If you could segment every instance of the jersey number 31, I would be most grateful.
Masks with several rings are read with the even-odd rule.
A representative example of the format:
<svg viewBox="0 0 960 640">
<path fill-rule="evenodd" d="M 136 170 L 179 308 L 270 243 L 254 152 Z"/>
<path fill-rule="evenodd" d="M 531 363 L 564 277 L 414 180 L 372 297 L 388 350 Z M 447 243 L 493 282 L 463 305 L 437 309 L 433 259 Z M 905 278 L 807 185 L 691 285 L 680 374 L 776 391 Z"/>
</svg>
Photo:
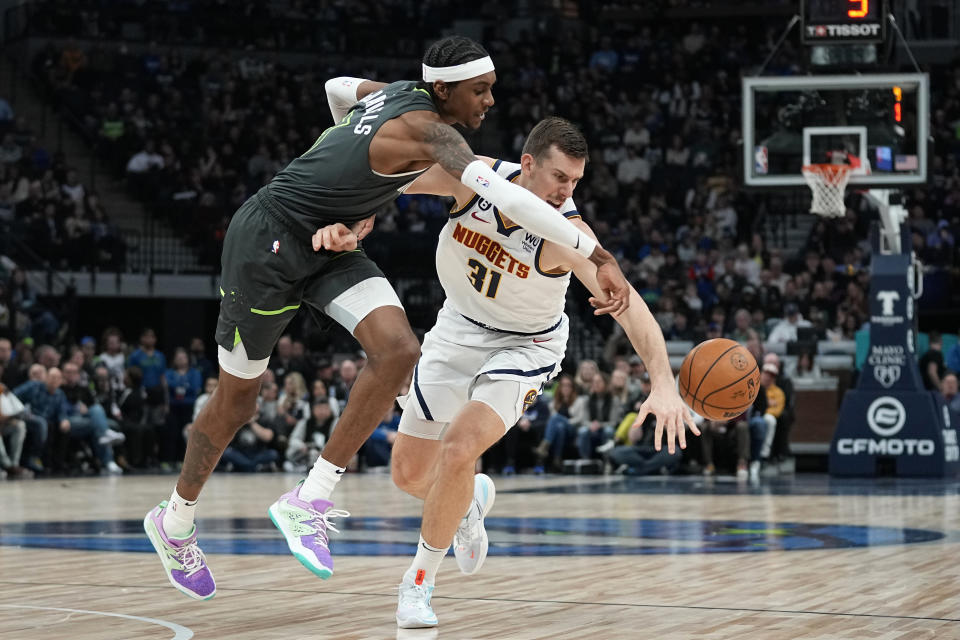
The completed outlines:
<svg viewBox="0 0 960 640">
<path fill-rule="evenodd" d="M 468 275 L 472 285 L 478 293 L 482 293 L 488 272 L 490 277 L 485 296 L 492 299 L 496 297 L 497 291 L 501 278 L 501 273 L 493 269 L 488 270 L 486 266 L 474 259 L 468 259 L 467 265 L 473 269 Z"/>
</svg>

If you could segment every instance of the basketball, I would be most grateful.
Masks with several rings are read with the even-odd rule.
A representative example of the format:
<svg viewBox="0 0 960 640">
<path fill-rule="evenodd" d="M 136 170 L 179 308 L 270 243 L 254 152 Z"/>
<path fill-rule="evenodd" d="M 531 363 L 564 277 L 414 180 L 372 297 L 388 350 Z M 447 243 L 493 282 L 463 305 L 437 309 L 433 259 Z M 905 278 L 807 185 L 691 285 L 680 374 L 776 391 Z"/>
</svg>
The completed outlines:
<svg viewBox="0 0 960 640">
<path fill-rule="evenodd" d="M 680 368 L 678 384 L 681 397 L 694 412 L 711 420 L 727 420 L 738 416 L 753 404 L 759 389 L 760 371 L 754 357 L 745 347 L 730 339 L 717 338 L 702 342 L 687 355 Z"/>
</svg>

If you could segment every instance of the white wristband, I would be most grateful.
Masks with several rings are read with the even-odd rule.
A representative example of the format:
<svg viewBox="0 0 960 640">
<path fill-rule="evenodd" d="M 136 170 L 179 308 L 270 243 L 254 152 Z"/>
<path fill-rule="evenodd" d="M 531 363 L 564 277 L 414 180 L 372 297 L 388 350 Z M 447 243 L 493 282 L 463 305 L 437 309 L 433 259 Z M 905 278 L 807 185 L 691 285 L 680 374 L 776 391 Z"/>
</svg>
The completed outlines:
<svg viewBox="0 0 960 640">
<path fill-rule="evenodd" d="M 529 191 L 504 179 L 483 161 L 475 160 L 464 169 L 461 178 L 461 182 L 507 214 L 512 220 L 525 229 L 549 241 L 572 248 L 585 257 L 590 257 L 597 245 L 596 241 L 581 231 L 555 209 Z"/>
<path fill-rule="evenodd" d="M 362 78 L 344 77 L 338 77 L 327 80 L 325 84 L 325 90 L 327 95 L 329 108 L 333 117 L 334 123 L 339 123 L 352 107 L 358 102 L 357 97 L 357 91 L 361 83 L 366 80 Z"/>
<path fill-rule="evenodd" d="M 574 248 L 578 253 L 587 258 L 591 256 L 598 245 L 598 243 L 595 239 L 584 233 L 579 229 L 577 229 L 579 235 L 577 244 Z"/>
</svg>

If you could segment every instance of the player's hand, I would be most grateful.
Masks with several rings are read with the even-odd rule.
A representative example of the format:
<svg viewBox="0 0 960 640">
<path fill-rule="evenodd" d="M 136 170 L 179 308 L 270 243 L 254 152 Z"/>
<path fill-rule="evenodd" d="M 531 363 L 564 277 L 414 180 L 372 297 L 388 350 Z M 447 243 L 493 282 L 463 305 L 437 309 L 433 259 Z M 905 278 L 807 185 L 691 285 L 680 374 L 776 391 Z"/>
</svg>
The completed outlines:
<svg viewBox="0 0 960 640">
<path fill-rule="evenodd" d="M 359 242 L 373 230 L 375 215 L 371 215 L 367 218 L 355 223 L 349 228 L 340 222 L 320 228 L 314 235 L 312 241 L 314 250 L 326 249 L 333 252 L 351 251 L 356 249 Z"/>
<path fill-rule="evenodd" d="M 642 405 L 632 427 L 637 427 L 643 423 L 650 414 L 654 415 L 656 419 L 654 446 L 656 451 L 660 451 L 662 447 L 662 436 L 665 429 L 667 436 L 667 447 L 670 454 L 675 453 L 675 441 L 679 443 L 681 449 L 686 449 L 685 426 L 689 427 L 692 433 L 700 435 L 692 414 L 684 404 L 674 387 L 663 386 L 652 390 L 651 394 Z"/>
<path fill-rule="evenodd" d="M 604 299 L 593 297 L 589 299 L 590 304 L 595 308 L 594 315 L 610 314 L 616 318 L 628 308 L 629 302 L 630 287 L 618 265 L 614 260 L 599 265 L 596 272 L 597 280 L 606 298 Z"/>
<path fill-rule="evenodd" d="M 321 228 L 315 233 L 312 239 L 312 243 L 314 251 L 318 251 L 324 249 L 334 252 L 351 251 L 357 248 L 358 236 L 350 229 L 341 223 L 335 223 Z"/>
</svg>

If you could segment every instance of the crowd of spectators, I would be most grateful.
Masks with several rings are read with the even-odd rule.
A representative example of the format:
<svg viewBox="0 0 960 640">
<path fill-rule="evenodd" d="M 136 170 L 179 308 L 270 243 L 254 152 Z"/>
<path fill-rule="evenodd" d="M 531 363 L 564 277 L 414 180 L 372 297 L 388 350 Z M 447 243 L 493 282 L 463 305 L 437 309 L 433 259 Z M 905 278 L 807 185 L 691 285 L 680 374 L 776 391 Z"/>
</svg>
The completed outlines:
<svg viewBox="0 0 960 640">
<path fill-rule="evenodd" d="M 157 348 L 157 337 L 152 328 L 143 329 L 136 344 L 128 344 L 119 330 L 110 327 L 99 339 L 89 336 L 63 350 L 25 338 L 15 342 L 0 336 L 0 459 L 0 469 L 13 477 L 54 474 L 170 472 L 178 468 L 193 421 L 216 387 L 218 367 L 207 357 L 204 340 L 195 337 L 187 347 L 177 347 L 166 354 Z M 361 354 L 316 361 L 307 354 L 302 342 L 282 337 L 263 380 L 257 415 L 239 431 L 225 452 L 220 471 L 302 471 L 313 462 L 333 429 L 365 360 Z M 400 416 L 391 410 L 353 464 L 353 469 L 386 467 Z"/>
<path fill-rule="evenodd" d="M 533 32 L 490 29 L 483 41 L 498 64 L 497 104 L 484 125 L 485 154 L 517 159 L 526 132 L 544 115 L 564 115 L 582 127 L 592 148 L 587 174 L 576 190 L 578 207 L 654 313 L 667 339 L 693 341 L 726 335 L 745 344 L 760 358 L 797 339 L 852 341 L 868 318 L 869 227 L 877 215 L 864 198 L 851 193 L 844 218 L 816 220 L 802 249 L 789 253 L 770 240 L 785 199 L 776 195 L 746 193 L 739 185 L 740 76 L 770 53 L 778 30 L 772 21 L 715 23 L 630 21 L 609 29 L 571 3 L 561 3 L 558 19 L 534 23 Z M 48 2 L 52 30 L 57 20 L 80 20 L 67 33 L 84 34 L 94 41 L 49 42 L 31 64 L 61 106 L 77 117 L 104 161 L 196 247 L 207 265 L 218 263 L 222 238 L 234 210 L 330 125 L 322 83 L 330 76 L 345 74 L 379 78 L 374 70 L 346 62 L 305 64 L 211 49 L 193 53 L 151 44 L 134 47 L 114 41 L 125 36 L 103 5 L 90 1 L 78 17 L 61 10 L 65 3 Z M 789 379 L 819 375 L 813 351 L 786 362 L 765 362 L 765 402 L 739 421 L 706 427 L 702 450 L 682 460 L 650 455 L 652 430 L 624 428 L 644 394 L 643 363 L 631 361 L 631 347 L 617 324 L 602 318 L 596 326 L 607 339 L 599 365 L 580 362 L 576 379 L 561 378 L 488 457 L 488 463 L 505 471 L 563 469 L 564 460 L 603 460 L 610 469 L 640 473 L 696 466 L 711 471 L 729 443 L 730 467 L 746 474 L 761 459 L 772 473 L 789 454 L 786 438 L 793 415 Z M 292 341 L 278 361 L 302 364 L 265 382 L 262 415 L 242 431 L 223 460 L 234 469 L 300 467 L 322 448 L 358 368 L 352 360 L 316 363 Z M 959 61 L 931 67 L 934 145 L 929 184 L 904 191 L 913 247 L 930 270 L 956 278 L 960 224 L 960 108 Z M 430 278 L 436 229 L 445 221 L 447 203 L 432 197 L 402 196 L 378 216 L 377 234 L 395 236 L 392 242 L 369 241 L 367 249 L 389 274 L 417 273 Z M 133 468 L 174 462 L 183 450 L 182 432 L 209 381 L 182 385 L 194 390 L 176 401 L 154 391 L 142 407 L 149 428 L 136 437 L 122 427 Z M 419 55 L 450 3 L 429 3 L 436 13 L 397 1 L 377 8 L 366 4 L 348 19 L 363 23 L 374 12 L 415 12 L 415 30 L 376 42 L 416 75 Z M 143 23 L 166 32 L 163 42 L 221 37 L 198 15 L 188 34 L 174 9 Z M 364 466 L 382 467 L 395 433 L 396 411 L 386 417 L 362 457 Z M 305 20 L 343 10 L 338 3 L 326 3 L 310 17 L 277 13 L 276 3 L 251 3 L 235 16 L 237 25 L 252 17 Z M 798 51 L 786 46 L 767 71 L 790 75 L 800 70 Z M 52 159 L 54 192 L 76 193 L 76 176 Z M 157 388 L 165 376 L 128 370 L 124 387 Z M 332 55 L 355 50 L 348 34 L 315 49 Z M 187 380 L 192 351 L 171 356 L 179 380 Z M 576 290 L 567 312 L 590 317 L 581 291 Z M 43 320 L 30 316 L 30 331 L 50 332 Z M 75 243 L 50 253 L 67 261 Z M 950 376 L 944 371 L 936 385 L 949 391 Z M 301 4 L 291 1 L 284 10 L 296 13 Z M 322 29 L 302 37 L 324 39 Z M 197 6 L 216 9 L 218 2 L 200 2 Z"/>
<path fill-rule="evenodd" d="M 800 255 L 784 255 L 771 241 L 772 224 L 781 224 L 778 195 L 748 194 L 739 186 L 740 75 L 768 53 L 776 30 L 767 22 L 765 38 L 753 38 L 748 24 L 643 23 L 609 33 L 587 29 L 583 20 L 508 38 L 495 30 L 485 42 L 498 64 L 497 105 L 485 126 L 495 135 L 488 154 L 517 158 L 526 132 L 544 115 L 559 114 L 581 125 L 591 145 L 591 162 L 577 193 L 578 206 L 606 246 L 620 256 L 626 273 L 663 320 L 665 331 L 708 330 L 712 311 L 721 307 L 720 328 L 740 307 L 767 318 L 785 317 L 785 303 L 796 302 L 802 315 L 824 333 L 848 334 L 864 321 L 869 227 L 877 216 L 864 197 L 850 195 L 846 217 L 817 221 Z M 83 121 L 104 159 L 198 248 L 203 263 L 217 265 L 223 234 L 235 209 L 330 125 L 322 82 L 339 72 L 376 77 L 375 70 L 299 65 L 217 51 L 190 54 L 151 45 L 136 53 L 123 44 L 98 41 L 92 44 L 51 44 L 33 59 L 34 72 L 52 87 L 58 100 Z M 926 265 L 947 270 L 956 264 L 960 193 L 957 136 L 952 128 L 960 115 L 960 95 L 952 79 L 957 63 L 933 68 L 935 150 L 929 186 L 905 192 L 914 245 Z M 389 273 L 432 274 L 430 251 L 437 228 L 445 221 L 446 203 L 437 197 L 403 196 L 378 216 L 378 233 L 403 234 L 402 243 L 368 243 L 368 249 Z M 796 55 L 788 52 L 774 59 L 774 72 L 797 73 Z M 928 299 L 950 295 L 949 278 L 932 280 Z M 417 69 L 415 53 L 410 52 L 410 74 Z M 398 245 L 426 250 L 395 252 Z M 675 330 L 673 318 L 686 315 Z"/>
<path fill-rule="evenodd" d="M 193 421 L 217 385 L 216 369 L 200 337 L 165 354 L 157 348 L 157 336 L 151 327 L 141 331 L 137 344 L 128 344 L 119 330 L 111 327 L 98 339 L 88 335 L 63 350 L 25 338 L 16 342 L 0 337 L 0 471 L 14 479 L 39 475 L 112 474 L 177 471 Z M 789 440 L 796 409 L 796 383 L 816 374 L 812 356 L 800 357 L 788 371 L 779 357 L 751 337 L 743 341 L 762 365 L 761 386 L 764 391 L 743 415 L 728 421 L 698 420 L 703 437 L 689 438 L 687 450 L 655 450 L 653 416 L 634 428 L 637 411 L 651 391 L 650 378 L 640 357 L 614 356 L 607 367 L 586 359 L 576 364 L 574 375 L 564 374 L 550 384 L 502 441 L 482 456 L 485 470 L 507 474 L 526 472 L 611 473 L 634 475 L 731 472 L 744 479 L 793 472 Z M 303 343 L 286 335 L 280 339 L 263 380 L 256 414 L 237 434 L 224 453 L 219 472 L 305 472 L 325 445 L 366 362 L 363 353 L 319 357 L 308 352 Z M 960 344 L 943 350 L 939 334 L 930 335 L 930 350 L 919 363 L 926 385 L 941 392 L 948 406 L 960 415 L 957 374 L 960 369 Z M 400 407 L 394 404 L 349 467 L 353 470 L 386 471 L 398 428 Z M 726 336 L 737 339 L 736 329 Z"/>
<path fill-rule="evenodd" d="M 111 223 L 96 191 L 88 188 L 81 182 L 77 169 L 69 164 L 61 151 L 52 154 L 39 143 L 35 132 L 23 117 L 16 117 L 8 102 L 0 97 L 0 253 L 16 256 L 38 267 L 50 267 L 56 269 L 87 269 L 122 270 L 125 258 L 124 245 L 119 233 Z"/>
</svg>

